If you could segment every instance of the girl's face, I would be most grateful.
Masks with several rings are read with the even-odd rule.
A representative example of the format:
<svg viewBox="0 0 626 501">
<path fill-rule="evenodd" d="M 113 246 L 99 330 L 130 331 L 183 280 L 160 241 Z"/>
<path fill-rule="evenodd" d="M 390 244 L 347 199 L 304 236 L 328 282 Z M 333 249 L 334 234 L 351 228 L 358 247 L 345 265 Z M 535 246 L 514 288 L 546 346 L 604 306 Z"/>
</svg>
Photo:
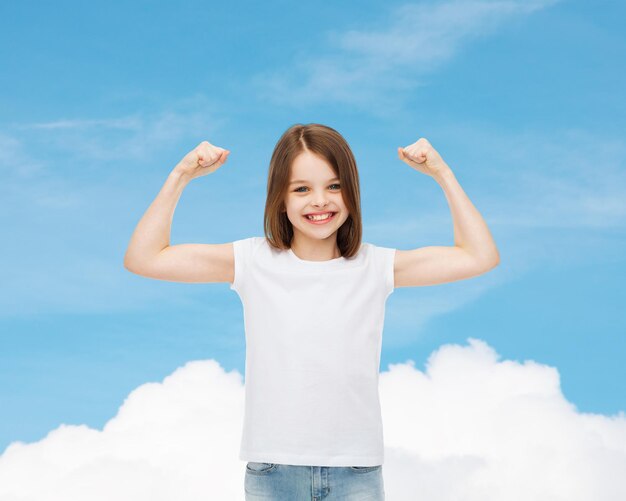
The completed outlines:
<svg viewBox="0 0 626 501">
<path fill-rule="evenodd" d="M 336 232 L 347 219 L 349 215 L 343 200 L 339 181 L 331 167 L 325 160 L 310 152 L 303 152 L 296 158 L 292 164 L 288 189 L 285 201 L 287 215 L 293 226 L 294 234 L 294 239 L 309 238 L 317 240 L 332 237 L 336 238 Z M 327 219 L 317 221 L 307 219 L 306 214 L 319 213 L 331 213 Z"/>
</svg>

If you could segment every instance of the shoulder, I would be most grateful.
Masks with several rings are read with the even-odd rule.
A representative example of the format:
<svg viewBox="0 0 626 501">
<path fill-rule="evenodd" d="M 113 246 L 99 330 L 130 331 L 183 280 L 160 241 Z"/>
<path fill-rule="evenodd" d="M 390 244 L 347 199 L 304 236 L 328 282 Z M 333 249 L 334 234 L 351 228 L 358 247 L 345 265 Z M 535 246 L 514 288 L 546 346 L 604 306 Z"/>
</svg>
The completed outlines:
<svg viewBox="0 0 626 501">
<path fill-rule="evenodd" d="M 394 258 L 397 248 L 393 247 L 382 246 L 371 243 L 364 242 L 362 245 L 366 251 L 377 259 L 386 260 Z"/>
<path fill-rule="evenodd" d="M 269 251 L 270 247 L 268 242 L 265 236 L 252 236 L 233 241 L 234 254 L 236 259 L 244 260 L 248 260 L 261 251 Z M 262 255 L 265 252 L 261 252 Z"/>
<path fill-rule="evenodd" d="M 250 236 L 252 237 L 247 237 L 239 239 L 233 241 L 233 243 L 237 242 L 245 244 L 254 244 L 259 242 L 266 239 L 264 238 L 266 237 L 254 236 Z"/>
<path fill-rule="evenodd" d="M 397 248 L 392 247 L 388 247 L 372 244 L 368 244 L 378 275 L 380 276 L 382 285 L 385 291 L 385 297 L 387 297 L 393 292 L 395 285 L 395 261 Z"/>
<path fill-rule="evenodd" d="M 251 236 L 253 237 L 248 237 L 240 239 L 234 240 L 233 245 L 243 248 L 250 248 L 257 247 L 266 243 L 266 238 L 258 236 Z"/>
</svg>

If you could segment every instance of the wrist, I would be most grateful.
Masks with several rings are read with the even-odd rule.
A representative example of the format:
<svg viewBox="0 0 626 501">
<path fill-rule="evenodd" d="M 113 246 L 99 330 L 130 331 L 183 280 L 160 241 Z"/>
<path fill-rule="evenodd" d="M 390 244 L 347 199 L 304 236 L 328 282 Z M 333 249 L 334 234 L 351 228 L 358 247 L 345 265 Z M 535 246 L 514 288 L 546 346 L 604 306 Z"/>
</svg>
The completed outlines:
<svg viewBox="0 0 626 501">
<path fill-rule="evenodd" d="M 177 182 L 177 183 L 186 184 L 191 180 L 191 176 L 190 175 L 177 167 L 175 167 L 170 173 L 168 177 L 173 180 Z"/>
<path fill-rule="evenodd" d="M 444 184 L 453 179 L 454 179 L 454 175 L 453 171 L 448 167 L 450 166 L 445 165 L 444 168 L 436 175 L 432 177 L 440 184 Z"/>
</svg>

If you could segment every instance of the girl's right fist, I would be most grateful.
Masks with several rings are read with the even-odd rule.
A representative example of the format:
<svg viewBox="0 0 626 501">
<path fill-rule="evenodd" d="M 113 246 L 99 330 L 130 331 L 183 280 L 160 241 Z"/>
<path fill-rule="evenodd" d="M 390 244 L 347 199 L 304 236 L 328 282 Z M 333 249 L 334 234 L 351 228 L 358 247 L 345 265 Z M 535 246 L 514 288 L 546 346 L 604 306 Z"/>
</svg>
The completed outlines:
<svg viewBox="0 0 626 501">
<path fill-rule="evenodd" d="M 209 174 L 214 172 L 226 162 L 230 151 L 213 145 L 207 141 L 202 141 L 199 145 L 187 154 L 174 169 L 191 179 Z"/>
</svg>

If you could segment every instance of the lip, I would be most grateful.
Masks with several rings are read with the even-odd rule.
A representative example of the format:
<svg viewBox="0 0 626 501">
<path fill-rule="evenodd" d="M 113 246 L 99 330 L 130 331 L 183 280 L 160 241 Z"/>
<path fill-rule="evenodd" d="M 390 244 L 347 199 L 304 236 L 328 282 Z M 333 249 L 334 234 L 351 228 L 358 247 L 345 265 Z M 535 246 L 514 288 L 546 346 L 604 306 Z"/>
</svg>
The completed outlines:
<svg viewBox="0 0 626 501">
<path fill-rule="evenodd" d="M 330 211 L 326 211 L 324 212 L 310 213 L 306 215 L 303 215 L 303 217 L 308 223 L 316 225 L 321 225 L 326 224 L 331 221 L 334 220 L 335 215 L 336 217 L 337 212 Z M 313 215 L 326 214 L 331 212 L 331 216 L 323 220 L 317 221 L 312 220 L 308 219 L 307 215 Z"/>
<path fill-rule="evenodd" d="M 320 211 L 318 212 L 314 212 L 305 214 L 305 216 L 312 215 L 320 215 L 328 213 L 336 213 L 336 211 Z"/>
</svg>

